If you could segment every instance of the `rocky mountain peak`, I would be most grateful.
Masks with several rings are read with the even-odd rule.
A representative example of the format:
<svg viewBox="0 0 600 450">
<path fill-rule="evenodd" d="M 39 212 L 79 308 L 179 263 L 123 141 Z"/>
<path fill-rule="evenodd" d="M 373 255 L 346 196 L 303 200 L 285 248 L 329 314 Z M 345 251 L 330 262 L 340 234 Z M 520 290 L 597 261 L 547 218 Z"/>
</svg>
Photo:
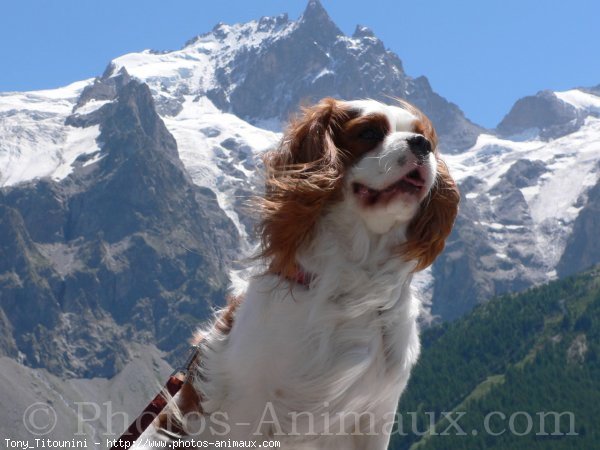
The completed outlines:
<svg viewBox="0 0 600 450">
<path fill-rule="evenodd" d="M 368 27 L 358 26 L 352 37 L 346 36 L 333 22 L 319 1 L 310 0 L 301 18 L 287 26 L 274 29 L 271 36 L 262 36 L 251 45 L 245 46 L 243 33 L 240 33 L 239 50 L 226 57 L 224 65 L 216 67 L 215 77 L 217 81 L 205 94 L 219 109 L 231 112 L 243 119 L 253 123 L 269 120 L 286 121 L 299 105 L 314 102 L 327 96 L 343 99 L 371 98 L 386 101 L 391 97 L 405 98 L 420 107 L 434 122 L 441 137 L 442 147 L 447 151 L 461 151 L 472 145 L 481 129 L 467 120 L 461 110 L 434 92 L 429 84 L 412 78 L 404 72 L 400 58 L 386 48 Z M 258 25 L 264 21 L 271 23 L 273 19 L 262 18 Z M 221 39 L 217 33 L 212 36 Z"/>
<path fill-rule="evenodd" d="M 258 23 L 258 31 L 269 31 L 286 24 L 289 22 L 288 14 L 284 13 L 277 16 L 265 16 L 260 19 Z"/>
<path fill-rule="evenodd" d="M 93 83 L 84 88 L 74 108 L 76 110 L 83 106 L 91 100 L 108 101 L 114 100 L 117 96 L 117 92 L 131 81 L 131 77 L 124 66 L 118 70 L 113 63 L 109 63 L 101 77 L 96 78 Z"/>
<path fill-rule="evenodd" d="M 333 23 L 330 18 L 327 12 L 319 0 L 309 0 L 305 9 L 299 21 L 301 23 L 323 24 L 324 23 Z"/>
<path fill-rule="evenodd" d="M 376 37 L 373 31 L 369 28 L 365 26 L 361 25 L 357 25 L 352 35 L 353 38 L 358 38 L 358 39 L 366 37 L 369 38 L 376 38 Z"/>
<path fill-rule="evenodd" d="M 301 34 L 305 34 L 310 37 L 313 41 L 326 45 L 330 43 L 338 36 L 343 35 L 343 33 L 331 19 L 319 0 L 310 0 L 302 16 L 298 19 L 296 33 Z"/>
<path fill-rule="evenodd" d="M 593 87 L 585 89 L 587 88 L 582 89 L 595 95 L 600 95 L 600 84 Z"/>
<path fill-rule="evenodd" d="M 510 111 L 499 124 L 496 130 L 502 137 L 515 137 L 529 135 L 538 135 L 544 139 L 553 139 L 573 132 L 581 126 L 583 118 L 576 108 L 558 98 L 554 92 L 546 90 L 539 92 L 535 95 L 525 97 L 517 101 Z"/>
</svg>

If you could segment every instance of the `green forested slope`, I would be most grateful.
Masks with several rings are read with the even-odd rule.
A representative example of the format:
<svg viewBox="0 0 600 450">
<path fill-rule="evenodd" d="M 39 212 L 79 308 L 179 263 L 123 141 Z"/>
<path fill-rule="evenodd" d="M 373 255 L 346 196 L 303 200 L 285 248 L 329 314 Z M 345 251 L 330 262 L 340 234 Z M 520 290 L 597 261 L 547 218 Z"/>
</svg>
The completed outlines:
<svg viewBox="0 0 600 450">
<path fill-rule="evenodd" d="M 507 449 L 511 450 L 526 449 L 600 449 L 600 269 L 592 271 L 513 295 L 492 300 L 458 321 L 429 329 L 422 334 L 423 353 L 400 403 L 398 424 L 389 449 Z M 435 423 L 434 433 L 426 433 L 430 423 Z"/>
</svg>

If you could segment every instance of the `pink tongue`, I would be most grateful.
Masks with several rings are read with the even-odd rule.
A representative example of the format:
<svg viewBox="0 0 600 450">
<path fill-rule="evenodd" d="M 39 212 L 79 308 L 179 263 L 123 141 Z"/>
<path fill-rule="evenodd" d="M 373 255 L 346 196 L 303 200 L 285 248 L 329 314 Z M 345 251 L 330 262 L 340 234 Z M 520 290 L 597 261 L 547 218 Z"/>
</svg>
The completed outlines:
<svg viewBox="0 0 600 450">
<path fill-rule="evenodd" d="M 424 180 L 414 178 L 406 177 L 402 180 L 416 187 L 423 187 L 424 185 Z"/>
</svg>

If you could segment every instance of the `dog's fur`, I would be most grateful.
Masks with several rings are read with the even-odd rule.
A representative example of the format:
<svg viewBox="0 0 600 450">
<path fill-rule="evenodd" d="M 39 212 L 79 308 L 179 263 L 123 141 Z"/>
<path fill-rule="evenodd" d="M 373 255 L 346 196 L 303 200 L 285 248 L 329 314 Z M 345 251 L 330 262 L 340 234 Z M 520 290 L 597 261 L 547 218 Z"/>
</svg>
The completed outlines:
<svg viewBox="0 0 600 450">
<path fill-rule="evenodd" d="M 442 250 L 457 213 L 459 193 L 436 149 L 437 139 L 431 123 L 420 111 L 403 101 L 392 107 L 372 100 L 344 102 L 328 98 L 308 109 L 290 124 L 278 149 L 265 154 L 266 186 L 261 205 L 260 235 L 262 244 L 254 275 L 245 287 L 217 317 L 216 322 L 200 333 L 201 360 L 184 389 L 173 401 L 179 408 L 177 421 L 174 409 L 164 415 L 139 440 L 169 437 L 169 424 L 173 425 L 175 434 L 197 439 L 279 440 L 285 449 L 346 449 L 376 450 L 387 448 L 397 403 L 419 354 L 417 318 L 421 306 L 409 287 L 413 273 L 430 265 Z"/>
</svg>

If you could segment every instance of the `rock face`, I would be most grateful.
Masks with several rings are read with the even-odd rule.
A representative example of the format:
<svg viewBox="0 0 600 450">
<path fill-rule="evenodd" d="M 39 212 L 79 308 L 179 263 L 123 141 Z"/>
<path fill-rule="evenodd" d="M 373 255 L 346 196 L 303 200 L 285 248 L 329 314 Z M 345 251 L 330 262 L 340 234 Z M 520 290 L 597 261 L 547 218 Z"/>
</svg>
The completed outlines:
<svg viewBox="0 0 600 450">
<path fill-rule="evenodd" d="M 560 100 L 552 91 L 542 91 L 534 96 L 529 96 L 517 101 L 510 111 L 498 125 L 497 132 L 502 136 L 511 137 L 535 133 L 540 135 L 544 139 L 551 139 L 566 135 L 580 128 L 583 123 L 584 116 L 573 106 Z"/>
<path fill-rule="evenodd" d="M 575 222 L 573 227 L 573 231 L 567 242 L 565 250 L 557 266 L 558 276 L 563 277 L 580 272 L 596 264 L 600 263 L 600 243 L 598 239 L 598 230 L 600 230 L 600 182 L 590 190 L 586 204 L 582 209 Z"/>
<path fill-rule="evenodd" d="M 101 378 L 78 379 L 58 377 L 46 369 L 27 367 L 8 357 L 0 357 L 0 395 L 3 407 L 0 412 L 0 432 L 4 438 L 26 440 L 41 438 L 43 432 L 43 439 L 87 441 L 88 448 L 102 450 L 110 448 L 105 441 L 117 439 L 124 430 L 138 415 L 159 390 L 173 369 L 164 360 L 164 355 L 153 346 L 135 344 L 130 347 L 131 359 L 116 376 L 109 380 Z"/>
<path fill-rule="evenodd" d="M 519 160 L 511 167 L 491 190 L 486 193 L 486 199 L 470 198 L 473 179 L 466 179 L 460 186 L 462 194 L 461 211 L 453 232 L 447 244 L 447 248 L 432 268 L 434 279 L 434 294 L 432 312 L 446 320 L 456 319 L 472 309 L 474 305 L 501 293 L 521 290 L 539 281 L 539 272 L 544 270 L 544 259 L 539 253 L 535 240 L 534 224 L 528 206 L 519 187 L 525 178 L 521 176 L 524 167 L 536 167 L 535 163 L 528 164 L 525 160 Z M 536 172 L 525 169 L 525 173 Z"/>
<path fill-rule="evenodd" d="M 9 326 L 2 328 L 3 354 L 17 358 L 32 367 L 43 367 L 58 375 L 111 377 L 128 361 L 128 341 L 153 342 L 167 352 L 184 347 L 194 327 L 209 314 L 212 305 L 223 301 L 228 280 L 226 269 L 232 252 L 238 245 L 235 227 L 218 206 L 214 193 L 194 185 L 178 157 L 176 142 L 156 113 L 148 87 L 123 75 L 111 95 L 112 101 L 88 117 L 73 118 L 69 121 L 83 126 L 100 125 L 101 152 L 76 162 L 74 172 L 62 181 L 42 180 L 5 189 L 1 198 L 0 285 L 2 296 L 0 319 Z"/>
</svg>

